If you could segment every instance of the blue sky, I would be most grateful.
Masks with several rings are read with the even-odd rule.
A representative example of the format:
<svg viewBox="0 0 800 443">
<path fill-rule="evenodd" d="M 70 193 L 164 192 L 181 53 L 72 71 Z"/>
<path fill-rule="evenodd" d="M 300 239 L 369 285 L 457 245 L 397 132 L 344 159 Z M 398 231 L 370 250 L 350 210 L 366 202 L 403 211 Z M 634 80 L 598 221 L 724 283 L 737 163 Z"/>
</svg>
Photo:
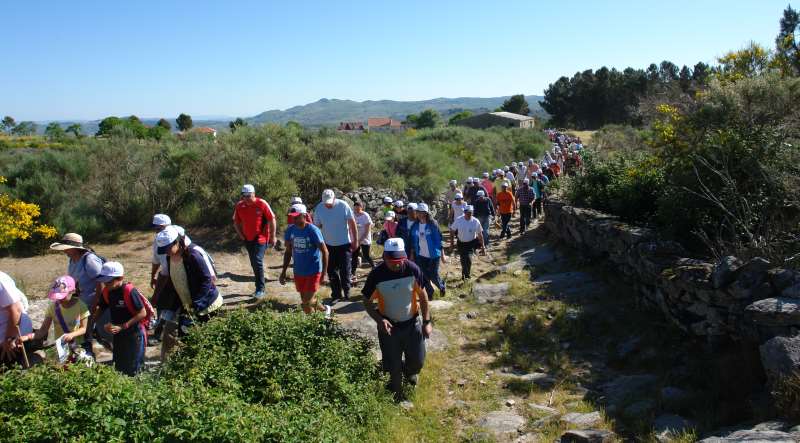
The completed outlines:
<svg viewBox="0 0 800 443">
<path fill-rule="evenodd" d="M 196 115 L 250 116 L 269 109 L 283 109 L 324 98 L 418 100 L 437 97 L 496 96 L 520 93 L 541 95 L 544 88 L 560 76 L 602 66 L 641 67 L 666 59 L 679 65 L 710 61 L 728 50 L 740 48 L 751 40 L 772 48 L 786 0 L 558 1 L 444 0 L 408 1 L 137 1 L 133 2 L 32 0 L 4 3 L 0 11 L 0 115 L 12 115 L 18 120 L 95 119 L 110 115 L 175 116 L 182 111 Z"/>
</svg>

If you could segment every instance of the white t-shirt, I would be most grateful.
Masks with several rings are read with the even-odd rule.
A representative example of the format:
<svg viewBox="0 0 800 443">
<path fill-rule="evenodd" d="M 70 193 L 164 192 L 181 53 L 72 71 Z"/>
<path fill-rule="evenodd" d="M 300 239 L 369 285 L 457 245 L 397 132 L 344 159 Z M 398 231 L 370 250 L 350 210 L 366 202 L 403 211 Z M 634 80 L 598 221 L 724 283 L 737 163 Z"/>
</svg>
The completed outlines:
<svg viewBox="0 0 800 443">
<path fill-rule="evenodd" d="M 17 288 L 12 278 L 4 272 L 0 272 L 0 341 L 4 341 L 9 318 L 8 307 L 18 302 L 22 304 L 21 309 L 23 313 L 27 311 L 27 300 L 23 293 Z"/>
<path fill-rule="evenodd" d="M 457 237 L 460 242 L 470 242 L 476 239 L 481 231 L 482 233 L 482 227 L 480 221 L 478 221 L 476 217 L 472 217 L 468 220 L 462 216 L 453 222 L 452 229 L 457 231 Z"/>
<path fill-rule="evenodd" d="M 371 245 L 371 232 L 368 232 L 365 237 L 363 233 L 369 230 L 369 226 L 373 223 L 371 218 L 369 214 L 365 212 L 359 214 L 355 214 L 355 219 L 357 227 L 358 232 L 358 236 L 361 238 L 363 235 L 364 240 L 362 240 L 361 245 Z"/>
<path fill-rule="evenodd" d="M 419 247 L 420 251 L 419 254 L 423 257 L 430 258 L 431 256 L 429 251 L 427 239 L 425 233 L 427 228 L 427 224 L 420 223 L 418 227 L 418 235 Z"/>
<path fill-rule="evenodd" d="M 458 204 L 455 200 L 451 204 L 454 216 L 453 219 L 454 220 L 464 215 L 464 208 L 465 208 L 467 204 L 462 200 L 462 204 Z"/>
</svg>

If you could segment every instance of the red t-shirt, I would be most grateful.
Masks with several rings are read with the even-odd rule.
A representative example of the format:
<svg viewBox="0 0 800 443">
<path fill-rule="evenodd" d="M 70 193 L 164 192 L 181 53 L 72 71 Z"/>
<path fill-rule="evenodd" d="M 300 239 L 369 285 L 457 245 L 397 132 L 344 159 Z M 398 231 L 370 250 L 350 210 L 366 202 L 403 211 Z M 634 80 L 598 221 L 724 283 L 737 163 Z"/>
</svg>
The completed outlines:
<svg viewBox="0 0 800 443">
<path fill-rule="evenodd" d="M 265 233 L 265 225 L 274 219 L 274 214 L 267 202 L 262 199 L 258 198 L 252 203 L 249 201 L 243 200 L 238 202 L 235 207 L 234 216 L 234 223 L 241 225 L 244 236 L 247 241 L 257 240 L 260 245 L 268 242 L 270 233 Z"/>
</svg>

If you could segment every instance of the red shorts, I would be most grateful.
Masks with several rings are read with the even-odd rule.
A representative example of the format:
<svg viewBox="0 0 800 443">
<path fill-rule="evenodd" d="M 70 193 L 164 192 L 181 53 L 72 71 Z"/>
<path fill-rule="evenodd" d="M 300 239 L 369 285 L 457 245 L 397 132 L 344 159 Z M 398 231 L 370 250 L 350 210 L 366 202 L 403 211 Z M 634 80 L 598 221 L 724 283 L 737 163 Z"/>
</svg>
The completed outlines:
<svg viewBox="0 0 800 443">
<path fill-rule="evenodd" d="M 294 276 L 294 281 L 296 290 L 301 293 L 315 292 L 319 290 L 321 277 L 321 273 L 311 275 L 307 276 Z"/>
</svg>

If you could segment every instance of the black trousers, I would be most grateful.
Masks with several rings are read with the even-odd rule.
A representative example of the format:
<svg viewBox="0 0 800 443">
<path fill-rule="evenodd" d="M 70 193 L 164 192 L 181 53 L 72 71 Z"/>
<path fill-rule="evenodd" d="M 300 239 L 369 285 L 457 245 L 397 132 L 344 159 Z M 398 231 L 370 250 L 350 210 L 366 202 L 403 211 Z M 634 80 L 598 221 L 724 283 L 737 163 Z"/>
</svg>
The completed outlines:
<svg viewBox="0 0 800 443">
<path fill-rule="evenodd" d="M 511 231 L 509 225 L 512 215 L 512 214 L 500 214 L 501 222 L 501 228 L 500 239 L 505 235 L 509 238 L 511 237 Z"/>
<path fill-rule="evenodd" d="M 408 324 L 392 328 L 390 336 L 378 329 L 379 344 L 382 356 L 382 366 L 384 371 L 390 374 L 390 388 L 398 399 L 402 395 L 402 379 L 404 375 L 408 377 L 418 374 L 423 367 L 426 355 L 425 339 L 423 334 L 421 321 L 418 319 Z"/>
<path fill-rule="evenodd" d="M 520 207 L 520 231 L 524 232 L 531 223 L 532 209 L 533 209 L 532 205 L 528 204 L 521 204 Z M 535 212 L 533 216 L 535 217 Z"/>
<path fill-rule="evenodd" d="M 462 271 L 462 278 L 469 279 L 471 276 L 472 256 L 475 250 L 479 247 L 479 242 L 477 238 L 469 242 L 461 242 L 460 239 L 457 243 L 457 249 L 460 259 Z"/>
<path fill-rule="evenodd" d="M 534 218 L 537 218 L 542 216 L 543 214 L 543 199 L 541 198 L 537 198 L 534 203 Z"/>
<path fill-rule="evenodd" d="M 351 271 L 351 275 L 356 275 L 356 272 L 359 265 L 359 257 L 363 258 L 364 262 L 369 263 L 371 268 L 374 268 L 375 266 L 374 262 L 370 254 L 371 245 L 360 245 L 359 249 L 354 253 L 352 255 Z"/>
<path fill-rule="evenodd" d="M 335 300 L 345 297 L 349 297 L 351 286 L 350 278 L 351 274 L 352 256 L 349 242 L 348 244 L 337 246 L 326 245 L 329 252 L 328 274 L 331 290 L 331 297 Z"/>
</svg>

